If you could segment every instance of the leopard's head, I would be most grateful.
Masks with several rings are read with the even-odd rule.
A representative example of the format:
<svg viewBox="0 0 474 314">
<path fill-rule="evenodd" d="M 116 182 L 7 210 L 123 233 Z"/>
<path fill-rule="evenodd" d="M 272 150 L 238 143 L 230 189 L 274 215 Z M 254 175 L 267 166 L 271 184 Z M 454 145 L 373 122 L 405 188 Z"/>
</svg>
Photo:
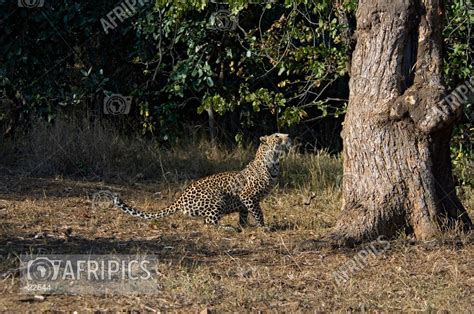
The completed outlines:
<svg viewBox="0 0 474 314">
<path fill-rule="evenodd" d="M 275 134 L 260 137 L 260 139 L 261 145 L 265 146 L 266 150 L 269 151 L 275 152 L 278 157 L 280 157 L 288 153 L 291 147 L 291 140 L 288 134 L 280 133 L 273 133 Z"/>
</svg>

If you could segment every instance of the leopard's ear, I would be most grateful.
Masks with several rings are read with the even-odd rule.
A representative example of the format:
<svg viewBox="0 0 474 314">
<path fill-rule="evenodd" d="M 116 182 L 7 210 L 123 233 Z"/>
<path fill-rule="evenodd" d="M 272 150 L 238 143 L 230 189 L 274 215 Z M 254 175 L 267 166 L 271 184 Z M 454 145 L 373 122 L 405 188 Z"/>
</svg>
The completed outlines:
<svg viewBox="0 0 474 314">
<path fill-rule="evenodd" d="M 267 139 L 267 136 L 263 136 L 261 137 L 260 138 L 260 142 L 262 143 L 266 143 Z"/>
</svg>

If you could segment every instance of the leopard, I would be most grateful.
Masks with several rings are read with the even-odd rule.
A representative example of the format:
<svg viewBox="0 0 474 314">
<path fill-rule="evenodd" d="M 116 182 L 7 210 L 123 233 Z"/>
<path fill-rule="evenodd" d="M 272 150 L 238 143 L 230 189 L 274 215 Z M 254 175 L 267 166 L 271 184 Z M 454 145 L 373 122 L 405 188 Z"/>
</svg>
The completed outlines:
<svg viewBox="0 0 474 314">
<path fill-rule="evenodd" d="M 149 220 L 160 219 L 178 212 L 191 217 L 203 217 L 205 224 L 218 225 L 220 220 L 226 215 L 233 213 L 239 213 L 239 226 L 247 227 L 249 212 L 256 222 L 257 227 L 265 227 L 264 216 L 260 203 L 271 191 L 276 184 L 281 174 L 280 165 L 280 159 L 288 154 L 292 145 L 292 141 L 288 134 L 280 133 L 275 133 L 270 135 L 259 137 L 260 142 L 254 159 L 241 171 L 227 171 L 204 177 L 193 182 L 187 186 L 174 203 L 157 212 L 144 212 L 128 205 L 116 194 L 113 195 L 113 206 L 132 216 Z"/>
</svg>

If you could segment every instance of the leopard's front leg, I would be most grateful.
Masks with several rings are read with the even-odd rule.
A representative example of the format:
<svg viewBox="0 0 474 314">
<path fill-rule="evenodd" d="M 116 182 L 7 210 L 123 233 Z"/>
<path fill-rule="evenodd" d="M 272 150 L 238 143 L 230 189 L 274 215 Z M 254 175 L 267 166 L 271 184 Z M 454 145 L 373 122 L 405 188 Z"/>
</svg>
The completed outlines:
<svg viewBox="0 0 474 314">
<path fill-rule="evenodd" d="M 248 224 L 248 212 L 247 208 L 241 208 L 239 212 L 239 225 L 243 227 L 246 227 Z"/>
<path fill-rule="evenodd" d="M 264 227 L 264 218 L 263 213 L 258 200 L 252 199 L 248 199 L 244 201 L 244 203 L 247 209 L 252 215 L 256 221 L 258 227 Z"/>
</svg>

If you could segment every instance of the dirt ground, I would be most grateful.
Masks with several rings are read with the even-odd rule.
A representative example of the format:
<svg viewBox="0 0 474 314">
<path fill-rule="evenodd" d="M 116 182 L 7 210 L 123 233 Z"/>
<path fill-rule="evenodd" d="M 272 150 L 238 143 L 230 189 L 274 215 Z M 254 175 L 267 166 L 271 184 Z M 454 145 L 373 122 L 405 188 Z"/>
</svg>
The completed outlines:
<svg viewBox="0 0 474 314">
<path fill-rule="evenodd" d="M 449 310 L 455 312 L 474 312 L 474 236 L 470 235 L 450 235 L 436 241 L 420 243 L 402 235 L 398 239 L 385 243 L 386 247 L 376 255 L 369 255 L 363 267 L 349 274 L 347 281 L 339 283 L 333 274 L 358 257 L 365 246 L 348 249 L 317 249 L 306 251 L 301 249 L 303 241 L 323 235 L 334 223 L 341 202 L 335 193 L 320 193 L 309 202 L 298 190 L 278 188 L 262 204 L 267 222 L 275 230 L 266 232 L 254 227 L 244 229 L 241 233 L 229 232 L 206 226 L 199 219 L 194 220 L 177 215 L 155 223 L 130 217 L 114 209 L 92 206 L 92 195 L 103 188 L 120 192 L 124 199 L 142 209 L 152 211 L 169 204 L 182 187 L 148 183 L 129 185 L 54 178 L 37 178 L 2 175 L 0 189 L 0 310 L 37 311 L 49 310 L 88 311 L 130 310 L 151 311 L 250 311 L 261 310 L 284 311 L 307 310 L 330 311 L 334 310 L 415 311 Z M 36 297 L 19 293 L 18 255 L 22 253 L 65 254 L 147 254 L 159 258 L 160 284 L 150 295 L 101 296 L 83 295 L 47 295 Z M 237 225 L 238 216 L 225 217 L 223 224 Z"/>
</svg>

